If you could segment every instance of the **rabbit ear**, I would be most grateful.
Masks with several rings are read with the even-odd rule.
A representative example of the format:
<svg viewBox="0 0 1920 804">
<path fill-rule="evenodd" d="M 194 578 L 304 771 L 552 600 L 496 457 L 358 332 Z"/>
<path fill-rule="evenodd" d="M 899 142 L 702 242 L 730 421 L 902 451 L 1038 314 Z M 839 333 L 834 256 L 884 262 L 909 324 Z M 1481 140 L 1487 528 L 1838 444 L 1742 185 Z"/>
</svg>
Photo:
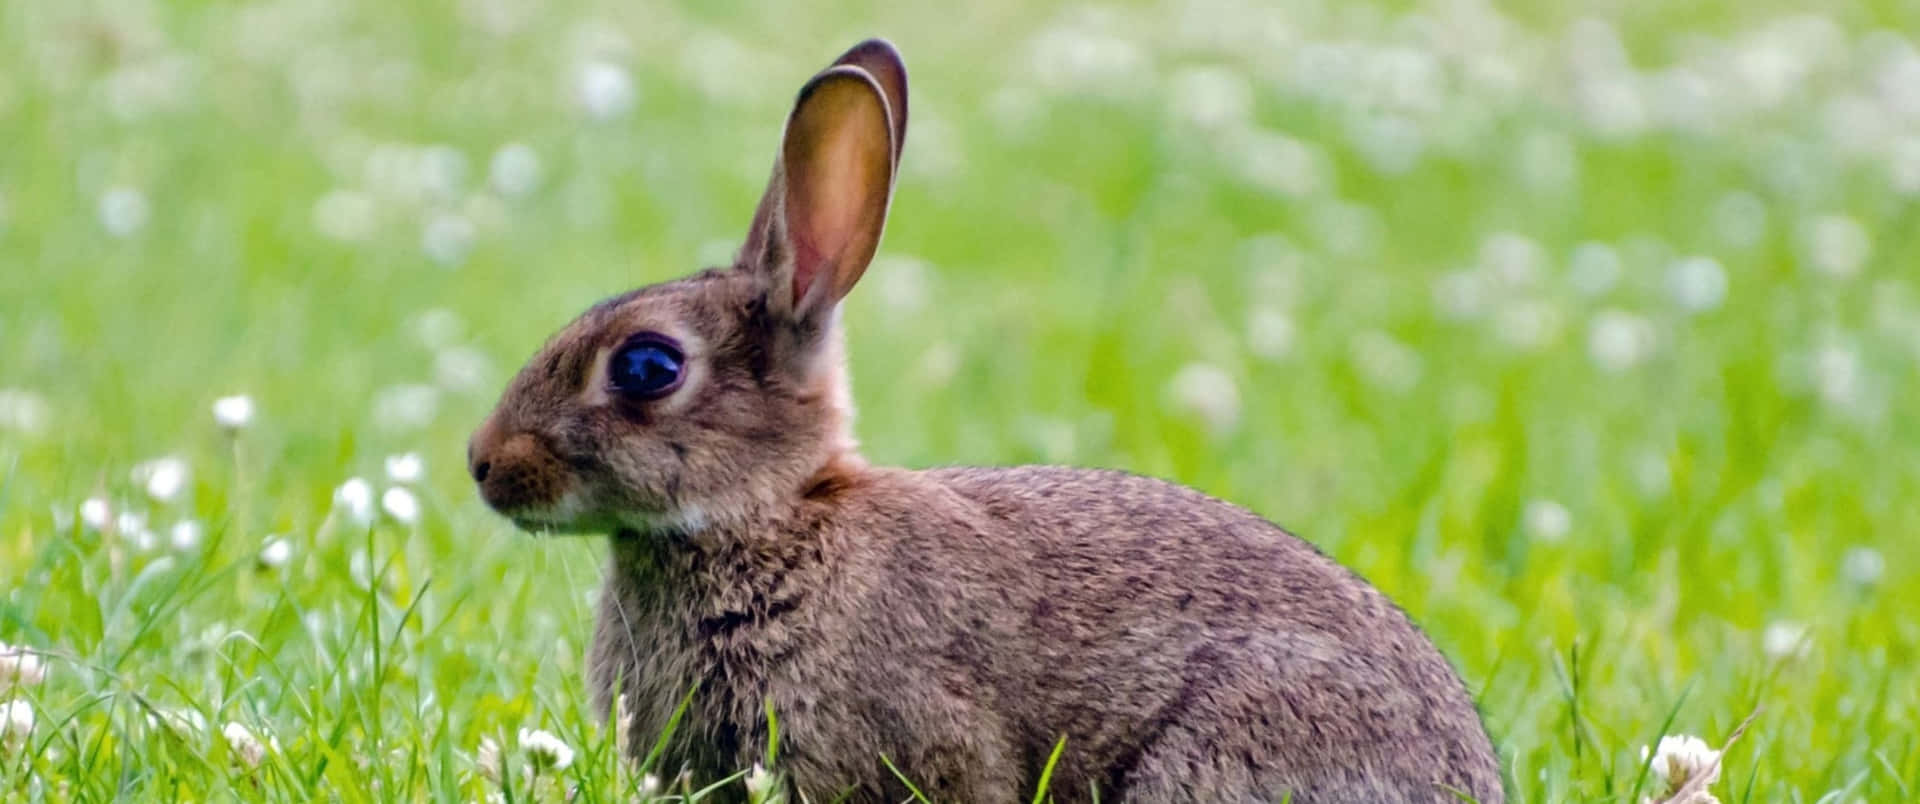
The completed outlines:
<svg viewBox="0 0 1920 804">
<path fill-rule="evenodd" d="M 852 65 L 865 70 L 875 81 L 882 91 L 891 115 L 891 130 L 893 138 L 893 155 L 897 169 L 905 139 L 908 116 L 907 75 L 903 59 L 895 47 L 886 40 L 876 38 L 864 41 L 854 46 L 836 60 L 835 65 Z"/>
<path fill-rule="evenodd" d="M 803 87 L 788 121 L 781 152 L 768 189 L 759 206 L 742 255 L 747 268 L 771 274 L 774 309 L 798 317 L 831 308 L 854 286 L 877 250 L 893 188 L 897 150 L 894 116 L 881 84 L 864 67 L 842 63 L 821 72 Z"/>
</svg>

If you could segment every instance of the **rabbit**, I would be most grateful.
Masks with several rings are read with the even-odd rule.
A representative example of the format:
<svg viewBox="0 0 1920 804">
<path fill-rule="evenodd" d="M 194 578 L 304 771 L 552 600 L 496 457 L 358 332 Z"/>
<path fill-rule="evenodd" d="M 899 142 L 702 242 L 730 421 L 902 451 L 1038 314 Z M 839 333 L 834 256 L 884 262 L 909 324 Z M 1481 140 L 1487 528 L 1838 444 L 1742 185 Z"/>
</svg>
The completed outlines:
<svg viewBox="0 0 1920 804">
<path fill-rule="evenodd" d="M 1056 467 L 900 469 L 869 465 L 855 443 L 839 306 L 874 258 L 889 210 L 908 117 L 906 69 L 890 43 L 863 41 L 805 84 L 788 118 L 771 179 L 735 263 L 600 301 L 553 337 L 512 380 L 469 444 L 469 469 L 486 504 L 527 531 L 607 534 L 611 547 L 587 664 L 598 711 L 614 713 L 638 761 L 686 704 L 656 767 L 708 784 L 756 764 L 775 742 L 784 793 L 804 801 L 896 802 L 918 790 L 933 801 L 1007 802 L 1032 796 L 1058 746 L 1048 791 L 1054 801 L 1455 802 L 1504 800 L 1498 760 L 1474 703 L 1448 661 L 1384 594 L 1310 545 L 1249 511 L 1169 482 L 1113 471 Z"/>
</svg>

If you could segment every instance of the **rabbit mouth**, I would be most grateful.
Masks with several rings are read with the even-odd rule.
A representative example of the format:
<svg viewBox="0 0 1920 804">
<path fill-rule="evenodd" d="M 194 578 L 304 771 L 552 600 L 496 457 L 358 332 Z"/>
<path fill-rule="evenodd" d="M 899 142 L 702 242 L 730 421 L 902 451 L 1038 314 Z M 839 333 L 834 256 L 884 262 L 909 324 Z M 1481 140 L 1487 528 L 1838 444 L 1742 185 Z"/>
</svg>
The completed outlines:
<svg viewBox="0 0 1920 804">
<path fill-rule="evenodd" d="M 570 494 L 553 505 L 538 509 L 523 509 L 502 513 L 518 528 L 529 533 L 557 535 L 588 535 L 627 532 L 645 535 L 686 535 L 704 530 L 712 524 L 709 515 L 698 506 L 687 505 L 671 511 L 632 511 L 613 513 L 583 510 L 583 506 Z"/>
</svg>

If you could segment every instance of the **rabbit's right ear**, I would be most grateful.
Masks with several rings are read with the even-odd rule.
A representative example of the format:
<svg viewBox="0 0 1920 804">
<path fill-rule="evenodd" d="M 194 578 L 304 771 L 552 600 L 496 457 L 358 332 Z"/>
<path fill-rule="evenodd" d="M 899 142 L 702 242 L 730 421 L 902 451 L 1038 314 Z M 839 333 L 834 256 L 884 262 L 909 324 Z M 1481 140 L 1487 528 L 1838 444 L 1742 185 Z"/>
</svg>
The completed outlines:
<svg viewBox="0 0 1920 804">
<path fill-rule="evenodd" d="M 786 127 L 781 150 L 766 194 L 758 209 L 741 257 L 746 268 L 768 274 L 771 308 L 777 313 L 799 320 L 830 311 L 856 283 L 877 251 L 891 197 L 904 122 L 904 107 L 897 114 L 889 95 L 897 95 L 904 106 L 906 76 L 892 47 L 876 40 L 855 47 L 834 66 L 815 76 L 800 92 Z M 869 64 L 887 74 L 884 80 L 868 70 Z"/>
</svg>

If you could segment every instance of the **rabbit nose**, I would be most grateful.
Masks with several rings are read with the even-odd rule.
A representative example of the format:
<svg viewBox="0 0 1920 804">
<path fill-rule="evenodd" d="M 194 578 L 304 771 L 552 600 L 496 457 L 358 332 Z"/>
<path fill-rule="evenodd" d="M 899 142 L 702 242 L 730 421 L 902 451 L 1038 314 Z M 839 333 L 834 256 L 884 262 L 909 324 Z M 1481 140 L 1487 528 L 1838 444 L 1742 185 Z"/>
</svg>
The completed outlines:
<svg viewBox="0 0 1920 804">
<path fill-rule="evenodd" d="M 484 483 L 492 468 L 491 454 L 500 441 L 493 418 L 489 418 L 473 435 L 467 446 L 467 461 L 470 474 L 476 483 Z"/>
</svg>

